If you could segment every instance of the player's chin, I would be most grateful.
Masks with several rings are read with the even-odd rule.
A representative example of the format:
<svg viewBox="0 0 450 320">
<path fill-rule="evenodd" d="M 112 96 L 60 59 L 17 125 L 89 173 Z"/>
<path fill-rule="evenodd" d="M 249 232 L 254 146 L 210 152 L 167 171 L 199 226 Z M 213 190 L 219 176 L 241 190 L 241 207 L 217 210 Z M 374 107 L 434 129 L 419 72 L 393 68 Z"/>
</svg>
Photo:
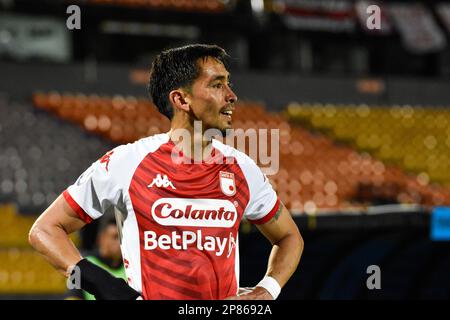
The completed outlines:
<svg viewBox="0 0 450 320">
<path fill-rule="evenodd" d="M 226 136 L 231 133 L 232 128 L 232 124 L 230 120 L 228 123 L 227 121 L 227 123 L 223 125 L 218 128 L 221 133 L 222 133 L 222 136 Z"/>
</svg>

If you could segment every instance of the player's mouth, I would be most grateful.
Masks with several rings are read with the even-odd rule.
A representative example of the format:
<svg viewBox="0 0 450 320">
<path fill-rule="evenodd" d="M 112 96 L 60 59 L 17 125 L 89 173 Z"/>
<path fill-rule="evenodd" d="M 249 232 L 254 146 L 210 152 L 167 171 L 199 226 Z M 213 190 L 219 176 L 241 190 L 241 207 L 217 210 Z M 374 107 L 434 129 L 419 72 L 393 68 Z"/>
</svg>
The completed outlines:
<svg viewBox="0 0 450 320">
<path fill-rule="evenodd" d="M 221 111 L 220 114 L 226 118 L 226 119 L 230 121 L 232 120 L 233 110 L 234 109 L 225 109 Z"/>
</svg>

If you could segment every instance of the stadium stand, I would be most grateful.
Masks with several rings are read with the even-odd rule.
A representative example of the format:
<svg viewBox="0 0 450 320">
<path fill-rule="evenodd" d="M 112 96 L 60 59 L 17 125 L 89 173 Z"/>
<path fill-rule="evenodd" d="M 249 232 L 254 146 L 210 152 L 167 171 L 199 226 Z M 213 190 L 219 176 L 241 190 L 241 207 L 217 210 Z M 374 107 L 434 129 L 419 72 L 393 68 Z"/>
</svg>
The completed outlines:
<svg viewBox="0 0 450 320">
<path fill-rule="evenodd" d="M 79 131 L 33 109 L 29 104 L 10 101 L 6 94 L 0 94 L 0 112 L 2 119 L 0 127 L 0 230 L 0 294 L 62 294 L 65 290 L 65 281 L 28 243 L 28 233 L 37 215 L 44 210 L 69 183 L 73 183 L 80 173 L 79 164 L 87 165 L 96 159 L 97 152 L 107 151 L 108 143 Z M 73 234 L 72 239 L 76 244 L 80 243 L 79 234 Z"/>
<path fill-rule="evenodd" d="M 365 149 L 358 152 L 347 146 L 335 144 L 333 140 L 323 135 L 315 134 L 301 127 L 290 124 L 282 114 L 265 111 L 264 105 L 248 102 L 241 102 L 235 115 L 234 127 L 246 130 L 250 128 L 269 129 L 279 129 L 280 141 L 280 169 L 278 173 L 270 177 L 273 186 L 279 193 L 281 199 L 293 213 L 324 211 L 374 204 L 403 203 L 418 203 L 429 206 L 450 203 L 449 192 L 445 188 L 424 183 L 421 176 L 408 175 L 392 165 L 387 165 L 368 154 Z M 117 144 L 131 142 L 143 137 L 168 130 L 169 123 L 147 99 L 118 96 L 110 97 L 106 96 L 75 94 L 62 94 L 55 92 L 45 93 L 39 92 L 32 97 L 36 108 L 56 114 L 58 117 L 77 124 L 90 133 L 101 135 Z M 292 106 L 288 112 L 295 112 Z"/>
<path fill-rule="evenodd" d="M 434 181 L 448 187 L 450 186 L 450 129 L 449 125 L 450 113 L 449 108 L 398 106 L 388 107 L 370 107 L 366 105 L 346 106 L 293 104 L 288 107 L 288 114 L 295 120 L 309 127 L 326 133 L 335 140 L 349 143 L 358 150 L 369 152 L 386 163 L 393 163 L 407 170 L 421 175 L 420 178 L 425 181 Z"/>
<path fill-rule="evenodd" d="M 448 189 L 450 179 L 448 167 L 450 163 L 449 142 L 450 132 L 447 125 L 449 112 L 446 108 L 429 108 L 405 106 L 396 106 L 392 108 L 380 107 L 369 107 L 365 105 L 355 106 L 307 105 L 291 104 L 287 109 L 287 114 L 291 120 L 308 128 L 325 134 L 336 141 L 344 143 L 362 152 L 366 152 L 381 160 L 388 165 L 394 165 L 416 176 L 415 181 L 410 178 L 408 183 L 415 190 L 406 195 L 400 192 L 399 198 L 411 198 L 418 202 L 432 204 L 448 204 L 450 200 Z M 426 190 L 432 185 L 432 194 Z M 395 181 L 401 185 L 405 181 Z M 398 189 L 399 185 L 392 185 Z"/>
<path fill-rule="evenodd" d="M 6 203 L 13 200 L 18 205 L 20 213 L 34 213 L 41 212 L 70 184 L 81 174 L 80 169 L 86 168 L 101 155 L 110 149 L 111 145 L 96 136 L 88 135 L 74 127 L 53 119 L 46 114 L 35 110 L 25 103 L 8 101 L 5 96 L 0 102 L 0 114 L 2 114 L 2 133 L 0 137 L 0 144 L 2 152 L 0 154 L 0 170 L 2 178 L 0 189 L 1 202 Z"/>
</svg>

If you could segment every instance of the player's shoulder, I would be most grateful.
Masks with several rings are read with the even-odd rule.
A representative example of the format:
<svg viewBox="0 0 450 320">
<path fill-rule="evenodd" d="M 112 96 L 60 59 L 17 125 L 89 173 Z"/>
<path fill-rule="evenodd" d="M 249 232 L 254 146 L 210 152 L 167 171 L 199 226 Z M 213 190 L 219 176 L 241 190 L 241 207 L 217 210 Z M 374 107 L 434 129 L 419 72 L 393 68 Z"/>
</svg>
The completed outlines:
<svg viewBox="0 0 450 320">
<path fill-rule="evenodd" d="M 235 157 L 236 161 L 244 175 L 245 179 L 249 182 L 251 186 L 255 186 L 263 184 L 267 180 L 261 169 L 252 158 L 243 152 L 235 148 L 225 144 L 218 140 L 213 140 L 213 146 L 217 149 L 226 157 Z"/>
<path fill-rule="evenodd" d="M 112 150 L 120 157 L 140 157 L 149 153 L 154 152 L 160 148 L 161 146 L 169 141 L 169 136 L 165 133 L 161 133 L 163 134 L 158 134 L 146 137 L 140 139 L 130 143 L 124 144 L 118 146 Z"/>
<path fill-rule="evenodd" d="M 231 157 L 235 158 L 237 162 L 242 168 L 247 169 L 257 169 L 258 167 L 257 165 L 253 159 L 243 152 L 216 139 L 214 139 L 213 142 L 213 147 L 220 151 L 225 157 Z"/>
<path fill-rule="evenodd" d="M 154 152 L 162 145 L 168 142 L 169 138 L 167 134 L 157 134 L 152 136 L 146 137 L 130 143 L 120 145 L 109 151 L 99 159 L 99 164 L 109 166 L 112 172 L 118 172 L 127 171 L 127 167 L 131 170 L 137 166 L 149 153 Z"/>
</svg>

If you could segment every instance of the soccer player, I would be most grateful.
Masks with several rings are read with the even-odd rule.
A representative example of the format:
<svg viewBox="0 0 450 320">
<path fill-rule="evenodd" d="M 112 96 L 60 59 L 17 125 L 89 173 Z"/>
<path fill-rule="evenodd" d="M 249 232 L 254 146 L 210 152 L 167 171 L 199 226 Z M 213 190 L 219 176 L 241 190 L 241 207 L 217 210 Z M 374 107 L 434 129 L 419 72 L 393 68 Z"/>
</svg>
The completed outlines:
<svg viewBox="0 0 450 320">
<path fill-rule="evenodd" d="M 159 111 L 171 120 L 171 128 L 169 132 L 141 139 L 131 144 L 122 145 L 109 152 L 84 172 L 73 185 L 69 186 L 36 221 L 30 232 L 29 241 L 51 264 L 67 277 L 79 274 L 81 287 L 100 299 L 276 299 L 283 287 L 296 269 L 303 250 L 303 241 L 299 231 L 290 214 L 280 201 L 262 171 L 247 155 L 214 139 L 200 137 L 195 131 L 195 121 L 201 121 L 202 133 L 212 128 L 224 132 L 232 127 L 232 119 L 237 97 L 230 87 L 230 77 L 225 65 L 227 53 L 218 46 L 196 44 L 161 52 L 153 61 L 148 91 Z M 122 253 L 128 282 L 116 278 L 83 258 L 67 235 L 109 211 L 114 211 L 118 222 Z M 244 217 L 255 225 L 273 245 L 266 274 L 255 287 L 244 291 L 239 290 L 239 265 L 238 232 L 240 223 Z M 198 144 L 202 151 L 198 158 Z"/>
</svg>

